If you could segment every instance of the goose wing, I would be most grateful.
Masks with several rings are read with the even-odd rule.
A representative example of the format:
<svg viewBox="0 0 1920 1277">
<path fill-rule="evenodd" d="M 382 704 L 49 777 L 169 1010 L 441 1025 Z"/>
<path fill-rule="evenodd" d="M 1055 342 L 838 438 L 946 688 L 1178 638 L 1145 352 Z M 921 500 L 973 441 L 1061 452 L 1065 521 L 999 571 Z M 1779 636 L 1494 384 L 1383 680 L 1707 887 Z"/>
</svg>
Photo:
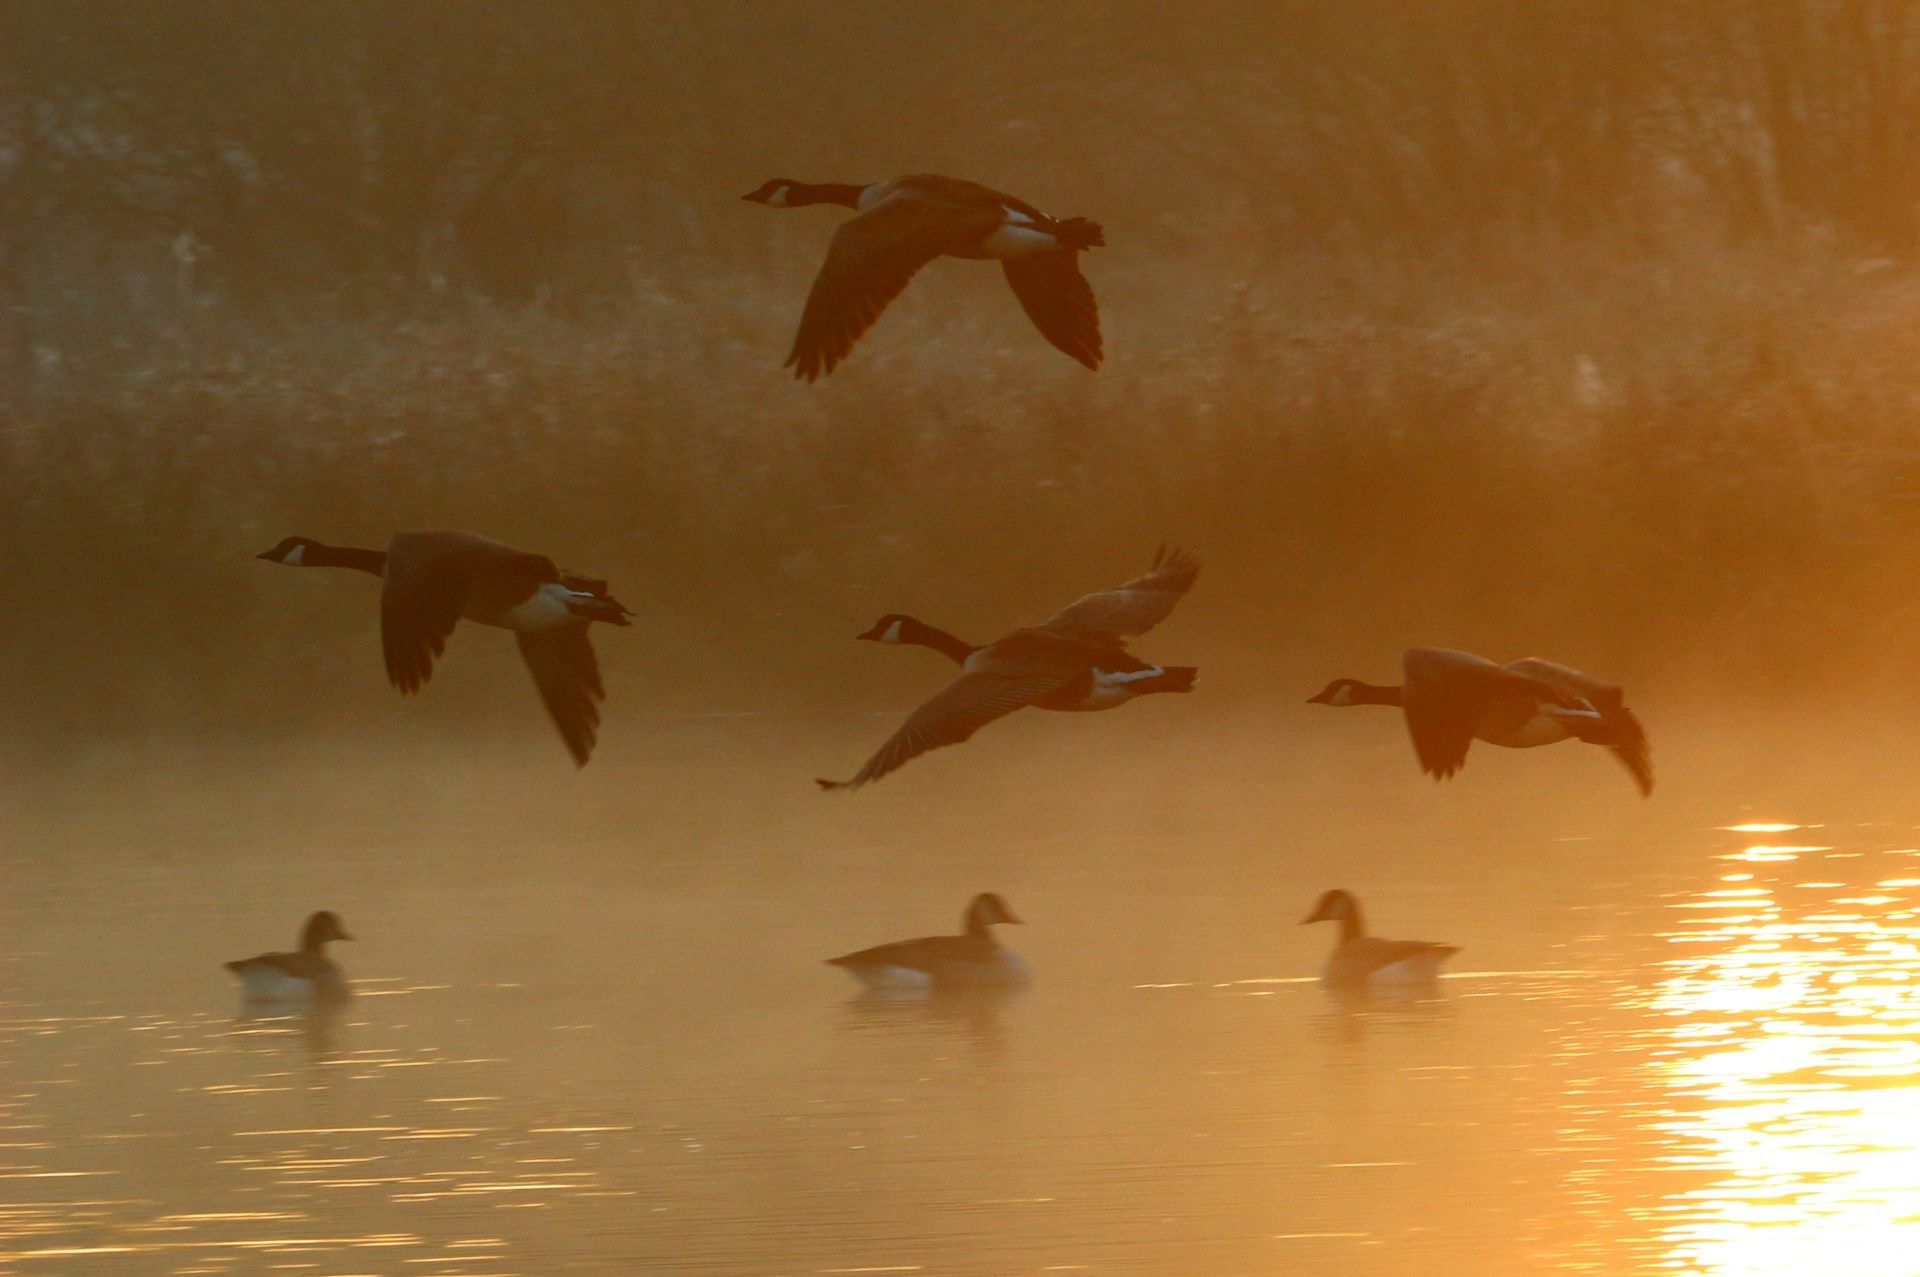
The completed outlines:
<svg viewBox="0 0 1920 1277">
<path fill-rule="evenodd" d="M 932 936 L 882 944 L 826 960 L 828 964 L 849 968 L 896 966 L 931 973 L 944 965 L 961 960 L 969 955 L 966 938 L 957 936 Z"/>
<path fill-rule="evenodd" d="M 785 363 L 807 382 L 832 371 L 920 268 L 932 259 L 991 232 L 1005 217 L 998 207 L 965 206 L 902 188 L 841 225 L 833 236 L 825 261 L 811 288 L 792 350 Z"/>
<path fill-rule="evenodd" d="M 523 587 L 529 594 L 540 582 L 556 580 L 559 575 L 549 559 L 474 535 L 455 532 L 404 533 L 393 537 L 388 549 L 381 600 L 382 643 L 388 678 L 407 695 L 418 691 L 430 679 L 434 660 L 442 654 L 448 636 L 464 611 L 477 584 L 508 593 Z"/>
<path fill-rule="evenodd" d="M 1367 936 L 1349 942 L 1341 947 L 1342 965 L 1350 965 L 1352 975 L 1368 975 L 1409 959 L 1428 958 L 1438 961 L 1460 951 L 1458 946 L 1438 942 L 1393 940 Z"/>
<path fill-rule="evenodd" d="M 966 741 L 984 725 L 1062 690 L 1089 668 L 1088 658 L 1078 643 L 1041 631 L 1020 631 L 995 643 L 972 659 L 972 667 L 915 711 L 848 782 L 818 781 L 824 790 L 856 788 L 876 781 L 925 752 Z"/>
<path fill-rule="evenodd" d="M 598 705 L 605 695 L 595 654 L 586 624 L 553 629 L 515 632 L 519 648 L 543 702 L 577 766 L 585 766 L 596 743 L 600 715 Z"/>
<path fill-rule="evenodd" d="M 1091 286 L 1078 267 L 1078 252 L 1070 248 L 1003 260 L 1004 276 L 1033 324 L 1050 344 L 1091 370 L 1097 370 L 1104 356 L 1097 306 Z"/>
<path fill-rule="evenodd" d="M 1553 687 L 1564 699 L 1578 699 L 1599 715 L 1601 731 L 1576 730 L 1581 738 L 1605 745 L 1629 772 L 1644 798 L 1651 795 L 1654 783 L 1649 741 L 1643 725 L 1624 703 L 1624 690 L 1619 686 L 1564 665 L 1537 658 L 1527 658 L 1507 665 L 1508 670 Z"/>
<path fill-rule="evenodd" d="M 1449 778 L 1463 766 L 1473 737 L 1496 698 L 1516 698 L 1562 704 L 1564 696 L 1550 685 L 1470 653 L 1450 650 L 1415 648 L 1403 654 L 1403 706 L 1409 733 L 1423 770 L 1437 779 Z"/>
<path fill-rule="evenodd" d="M 1161 548 L 1148 572 L 1120 586 L 1084 596 L 1043 623 L 1043 628 L 1067 635 L 1111 642 L 1143 634 L 1167 617 L 1196 581 L 1201 566 L 1197 558 L 1184 550 Z"/>
</svg>

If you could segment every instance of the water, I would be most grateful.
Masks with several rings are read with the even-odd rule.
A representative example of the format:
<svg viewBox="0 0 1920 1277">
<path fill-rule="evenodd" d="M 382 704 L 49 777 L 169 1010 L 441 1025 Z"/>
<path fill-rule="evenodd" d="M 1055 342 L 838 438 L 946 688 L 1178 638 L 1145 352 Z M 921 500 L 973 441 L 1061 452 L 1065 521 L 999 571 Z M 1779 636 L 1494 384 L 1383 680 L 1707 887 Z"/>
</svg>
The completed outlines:
<svg viewBox="0 0 1920 1277">
<path fill-rule="evenodd" d="M 1908 1274 L 1920 1225 L 1920 836 L 1907 824 L 1847 822 L 1685 779 L 1686 748 L 1668 751 L 1670 791 L 1644 805 L 1598 752 L 1477 753 L 1466 777 L 1444 789 L 1417 780 L 1396 736 L 1341 735 L 1343 761 L 1302 777 L 1300 744 L 1261 744 L 1257 733 L 1115 723 L 1088 755 L 1059 759 L 1060 719 L 1011 729 L 1000 753 L 933 758 L 870 793 L 827 800 L 804 785 L 822 753 L 854 757 L 873 724 L 810 726 L 833 740 L 799 749 L 788 724 L 666 724 L 571 778 L 546 749 L 450 764 L 424 748 L 379 768 L 351 750 L 249 760 L 120 756 L 36 786 L 10 817 L 0 952 L 0 1271 L 11 1273 L 1143 1273 L 1780 1273 Z M 1002 931 L 1040 974 L 1030 991 L 994 998 L 872 1002 L 818 958 L 870 943 L 954 928 L 968 895 L 1000 889 L 1030 925 Z M 1332 931 L 1293 925 L 1334 884 L 1358 892 L 1376 932 L 1464 945 L 1436 998 L 1337 999 L 1312 981 Z M 240 1018 L 220 960 L 287 945 L 307 910 L 335 907 L 359 940 L 336 951 L 364 994 L 333 1021 Z"/>
</svg>

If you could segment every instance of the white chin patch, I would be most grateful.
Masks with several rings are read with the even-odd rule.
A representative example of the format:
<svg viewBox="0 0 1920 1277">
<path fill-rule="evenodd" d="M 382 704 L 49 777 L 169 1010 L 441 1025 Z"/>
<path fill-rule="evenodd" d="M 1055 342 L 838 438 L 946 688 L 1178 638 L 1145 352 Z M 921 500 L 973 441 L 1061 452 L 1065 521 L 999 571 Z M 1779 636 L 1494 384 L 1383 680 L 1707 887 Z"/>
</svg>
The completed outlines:
<svg viewBox="0 0 1920 1277">
<path fill-rule="evenodd" d="M 283 565 L 298 566 L 303 564 L 306 546 L 297 544 L 281 561 Z"/>
<path fill-rule="evenodd" d="M 773 207 L 786 207 L 789 203 L 789 187 L 782 186 L 772 193 L 767 202 Z"/>
<path fill-rule="evenodd" d="M 898 644 L 902 642 L 902 634 L 903 622 L 896 620 L 890 624 L 888 628 L 882 635 L 880 641 L 891 644 Z"/>
</svg>

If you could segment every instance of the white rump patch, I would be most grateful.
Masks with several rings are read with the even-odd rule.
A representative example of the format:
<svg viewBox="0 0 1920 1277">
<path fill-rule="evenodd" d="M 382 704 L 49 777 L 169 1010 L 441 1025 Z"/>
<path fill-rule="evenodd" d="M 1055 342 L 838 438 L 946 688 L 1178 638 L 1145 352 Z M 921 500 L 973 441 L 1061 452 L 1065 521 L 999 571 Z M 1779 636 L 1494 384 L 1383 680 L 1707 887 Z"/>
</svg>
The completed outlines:
<svg viewBox="0 0 1920 1277">
<path fill-rule="evenodd" d="M 914 968 L 888 964 L 883 965 L 848 967 L 848 971 L 866 987 L 878 989 L 905 990 L 926 990 L 932 987 L 931 973 Z"/>
<path fill-rule="evenodd" d="M 1434 982 L 1439 978 L 1441 966 L 1449 955 L 1436 951 L 1431 953 L 1416 955 L 1379 968 L 1369 976 L 1369 982 L 1379 984 L 1426 984 Z"/>
<path fill-rule="evenodd" d="M 574 612 L 567 604 L 571 601 L 584 602 L 593 599 L 592 595 L 573 591 L 558 583 L 548 583 L 540 586 L 530 597 L 514 607 L 503 612 L 489 623 L 517 631 L 533 631 L 562 628 L 584 623 L 585 619 Z"/>
<path fill-rule="evenodd" d="M 1060 240 L 1048 232 L 1008 221 L 985 237 L 969 254 L 954 254 L 1001 259 L 1019 258 L 1061 248 Z"/>
<path fill-rule="evenodd" d="M 313 981 L 293 975 L 270 964 L 263 963 L 244 968 L 236 973 L 241 981 L 245 999 L 250 1002 L 270 1002 L 287 1003 L 310 1002 L 316 999 L 318 989 Z"/>
</svg>

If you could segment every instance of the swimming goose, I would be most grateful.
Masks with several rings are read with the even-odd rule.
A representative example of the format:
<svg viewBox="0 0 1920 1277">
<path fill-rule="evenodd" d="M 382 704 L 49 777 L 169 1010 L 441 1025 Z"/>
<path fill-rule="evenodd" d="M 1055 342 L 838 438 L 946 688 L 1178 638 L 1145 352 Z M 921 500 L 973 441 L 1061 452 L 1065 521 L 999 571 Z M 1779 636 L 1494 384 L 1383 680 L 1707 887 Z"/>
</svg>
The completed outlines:
<svg viewBox="0 0 1920 1277">
<path fill-rule="evenodd" d="M 1146 632 L 1171 612 L 1198 577 L 1199 560 L 1183 551 L 1161 549 L 1149 572 L 1116 588 L 1087 595 L 1039 625 L 1017 630 L 984 647 L 975 647 L 897 613 L 887 616 L 859 638 L 890 643 L 917 643 L 943 651 L 963 666 L 960 677 L 917 709 L 848 782 L 816 781 L 825 790 L 849 789 L 875 782 L 926 751 L 963 742 L 989 722 L 1027 706 L 1072 711 L 1111 709 L 1143 694 L 1192 691 L 1197 668 L 1151 666 L 1126 650 L 1126 639 Z"/>
<path fill-rule="evenodd" d="M 995 924 L 1020 924 L 998 893 L 979 894 L 970 902 L 964 917 L 962 934 L 927 937 L 880 945 L 826 960 L 828 964 L 840 967 L 871 989 L 920 989 L 1021 984 L 1031 978 L 1027 963 L 997 942 L 989 929 Z"/>
<path fill-rule="evenodd" d="M 252 1002 L 338 1002 L 352 996 L 343 972 L 325 954 L 325 945 L 336 940 L 352 940 L 332 911 L 319 911 L 309 917 L 302 930 L 299 951 L 291 953 L 268 953 L 223 964 L 241 980 L 245 1000 Z"/>
<path fill-rule="evenodd" d="M 786 366 L 807 382 L 830 373 L 918 270 L 938 256 L 997 260 L 1027 315 L 1047 341 L 1088 368 L 1097 369 L 1103 356 L 1095 298 L 1077 263 L 1078 252 L 1105 245 L 1101 227 L 1086 218 L 1053 219 L 1017 198 L 971 182 L 929 174 L 915 174 L 872 184 L 811 184 L 785 179 L 772 179 L 742 198 L 778 208 L 835 203 L 858 211 L 834 233 L 825 262 L 812 286 Z"/>
<path fill-rule="evenodd" d="M 1440 966 L 1460 949 L 1453 945 L 1424 941 L 1396 941 L 1367 936 L 1358 902 L 1347 890 L 1327 890 L 1301 925 L 1333 920 L 1340 924 L 1339 937 L 1322 973 L 1327 984 L 1352 985 L 1367 983 L 1398 984 L 1429 983 L 1437 979 Z"/>
<path fill-rule="evenodd" d="M 1654 790 L 1647 734 L 1635 715 L 1625 707 L 1623 689 L 1568 667 L 1532 657 L 1501 666 L 1473 654 L 1453 650 L 1414 648 L 1403 654 L 1403 686 L 1377 686 L 1346 678 L 1335 680 L 1308 702 L 1339 707 L 1367 704 L 1401 706 L 1422 769 L 1437 780 L 1451 776 L 1463 766 L 1472 739 L 1511 748 L 1531 748 L 1572 738 L 1607 747 L 1630 772 L 1644 798 Z"/>
<path fill-rule="evenodd" d="M 385 551 L 328 546 L 304 537 L 289 537 L 256 557 L 292 567 L 337 567 L 363 571 L 382 577 L 381 614 L 382 641 L 388 678 L 405 696 L 418 692 L 430 679 L 433 665 L 459 618 L 516 631 L 518 646 L 543 701 L 577 765 L 585 766 L 595 745 L 604 691 L 587 628 L 593 620 L 626 627 L 630 612 L 610 596 L 606 581 L 562 571 L 550 559 L 466 532 L 435 531 L 396 534 Z"/>
</svg>

